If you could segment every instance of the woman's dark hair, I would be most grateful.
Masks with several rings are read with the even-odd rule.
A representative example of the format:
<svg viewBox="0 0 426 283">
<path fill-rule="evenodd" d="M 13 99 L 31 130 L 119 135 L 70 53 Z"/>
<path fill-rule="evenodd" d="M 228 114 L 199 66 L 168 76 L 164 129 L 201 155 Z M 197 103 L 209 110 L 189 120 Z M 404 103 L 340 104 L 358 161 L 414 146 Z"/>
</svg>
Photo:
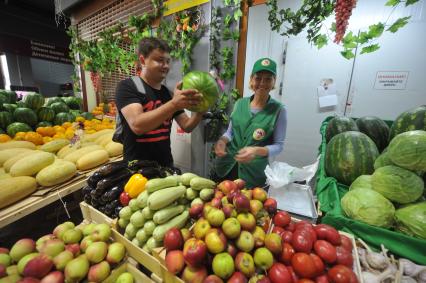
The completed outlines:
<svg viewBox="0 0 426 283">
<path fill-rule="evenodd" d="M 163 40 L 155 37 L 148 37 L 141 39 L 138 46 L 138 55 L 142 55 L 146 58 L 152 51 L 156 49 L 160 49 L 162 51 L 170 53 L 171 49 L 170 48 L 166 41 Z"/>
</svg>

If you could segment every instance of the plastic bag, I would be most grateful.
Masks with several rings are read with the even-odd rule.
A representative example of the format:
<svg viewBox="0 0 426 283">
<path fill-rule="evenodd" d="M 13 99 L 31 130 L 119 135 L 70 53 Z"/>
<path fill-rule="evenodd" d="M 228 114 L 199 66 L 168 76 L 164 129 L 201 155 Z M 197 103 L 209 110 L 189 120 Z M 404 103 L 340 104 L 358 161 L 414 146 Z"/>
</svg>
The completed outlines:
<svg viewBox="0 0 426 283">
<path fill-rule="evenodd" d="M 267 178 L 267 184 L 274 188 L 282 187 L 288 184 L 298 181 L 300 182 L 303 181 L 309 182 L 315 174 L 318 166 L 318 159 L 314 164 L 307 166 L 303 167 L 303 169 L 298 168 L 290 165 L 284 162 L 274 161 L 271 165 L 267 165 L 264 172 Z"/>
</svg>

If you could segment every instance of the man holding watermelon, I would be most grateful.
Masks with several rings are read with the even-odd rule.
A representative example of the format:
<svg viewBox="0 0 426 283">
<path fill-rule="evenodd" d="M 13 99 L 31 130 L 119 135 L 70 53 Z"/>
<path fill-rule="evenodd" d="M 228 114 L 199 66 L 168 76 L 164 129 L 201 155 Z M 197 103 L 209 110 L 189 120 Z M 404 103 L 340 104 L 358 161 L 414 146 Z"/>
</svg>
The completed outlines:
<svg viewBox="0 0 426 283">
<path fill-rule="evenodd" d="M 172 95 L 166 86 L 162 84 L 170 69 L 170 49 L 166 41 L 153 37 L 141 39 L 138 48 L 139 63 L 143 67 L 140 76 L 126 79 L 119 83 L 116 90 L 116 103 L 118 111 L 117 119 L 122 128 L 120 133 L 116 132 L 116 139 L 124 144 L 124 160 L 154 160 L 163 166 L 173 166 L 173 159 L 170 144 L 170 135 L 172 119 L 175 119 L 179 126 L 186 132 L 191 132 L 201 120 L 203 113 L 193 113 L 190 118 L 183 109 L 197 106 L 201 100 L 200 94 L 194 89 L 181 90 L 181 82 L 177 83 Z"/>
<path fill-rule="evenodd" d="M 245 180 L 248 188 L 261 187 L 265 185 L 266 177 L 264 171 L 268 163 L 268 157 L 278 155 L 282 150 L 287 126 L 286 110 L 282 104 L 271 97 L 269 93 L 274 87 L 276 76 L 276 63 L 272 60 L 268 58 L 261 58 L 255 62 L 249 82 L 250 89 L 255 93 L 252 96 L 239 99 L 235 104 L 228 129 L 215 145 L 215 151 L 217 158 L 214 164 L 215 171 L 219 178 L 232 180 L 239 178 Z"/>
</svg>

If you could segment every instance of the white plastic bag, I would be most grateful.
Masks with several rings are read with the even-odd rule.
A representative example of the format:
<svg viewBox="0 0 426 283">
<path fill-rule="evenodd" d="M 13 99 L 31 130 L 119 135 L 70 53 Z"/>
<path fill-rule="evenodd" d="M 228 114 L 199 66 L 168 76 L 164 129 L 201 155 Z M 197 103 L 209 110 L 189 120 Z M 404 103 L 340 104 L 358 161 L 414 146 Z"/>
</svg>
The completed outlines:
<svg viewBox="0 0 426 283">
<path fill-rule="evenodd" d="M 318 163 L 318 159 L 314 164 L 307 166 L 303 167 L 303 169 L 298 168 L 290 165 L 284 162 L 274 161 L 271 165 L 267 165 L 264 172 L 267 178 L 267 183 L 272 187 L 278 188 L 297 181 L 304 181 L 309 182 L 312 177 L 314 176 L 317 169 Z"/>
</svg>

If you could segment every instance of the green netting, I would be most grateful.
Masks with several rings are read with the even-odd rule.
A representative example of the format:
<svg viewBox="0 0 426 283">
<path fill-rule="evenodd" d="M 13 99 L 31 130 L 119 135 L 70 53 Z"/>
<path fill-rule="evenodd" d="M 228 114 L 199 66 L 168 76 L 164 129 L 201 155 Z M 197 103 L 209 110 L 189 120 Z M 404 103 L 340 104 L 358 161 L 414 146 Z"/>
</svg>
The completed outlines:
<svg viewBox="0 0 426 283">
<path fill-rule="evenodd" d="M 328 117 L 323 122 L 320 130 L 322 137 L 322 142 L 319 148 L 320 158 L 320 162 L 317 174 L 316 194 L 319 202 L 321 211 L 326 215 L 322 218 L 321 222 L 334 226 L 337 229 L 350 233 L 362 239 L 374 248 L 380 248 L 381 243 L 394 254 L 407 258 L 416 262 L 416 263 L 426 265 L 426 240 L 416 238 L 397 232 L 373 226 L 347 218 L 344 213 L 340 204 L 340 200 L 348 190 L 348 186 L 338 183 L 334 178 L 326 176 L 324 164 L 326 147 L 325 134 L 325 130 L 329 121 L 332 117 Z M 389 125 L 393 122 L 386 121 Z"/>
</svg>

